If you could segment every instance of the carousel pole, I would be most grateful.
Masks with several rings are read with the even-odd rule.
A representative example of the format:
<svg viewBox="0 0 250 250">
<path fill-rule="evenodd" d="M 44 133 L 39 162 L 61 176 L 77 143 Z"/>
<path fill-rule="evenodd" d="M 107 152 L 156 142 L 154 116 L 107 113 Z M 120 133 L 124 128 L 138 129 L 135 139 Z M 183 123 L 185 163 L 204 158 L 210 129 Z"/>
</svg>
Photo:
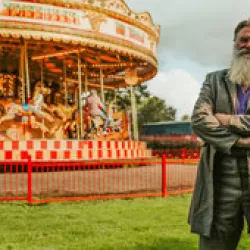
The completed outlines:
<svg viewBox="0 0 250 250">
<path fill-rule="evenodd" d="M 22 101 L 22 104 L 25 104 L 26 95 L 25 92 L 25 71 L 24 62 L 25 64 L 24 59 L 24 46 L 23 39 L 21 39 L 20 57 L 20 64 L 19 71 L 19 75 L 21 82 L 22 86 L 21 84 Z M 22 124 L 24 136 L 26 139 L 26 124 L 22 122 Z"/>
<path fill-rule="evenodd" d="M 78 100 L 77 95 L 77 84 L 78 80 L 75 84 L 75 88 L 74 97 L 74 101 L 77 108 L 79 105 L 78 101 L 76 100 Z"/>
<path fill-rule="evenodd" d="M 114 100 L 115 108 L 115 112 L 117 112 L 117 100 L 116 89 L 114 89 Z"/>
<path fill-rule="evenodd" d="M 135 68 L 129 68 L 125 70 L 125 83 L 130 86 L 131 102 L 132 121 L 133 125 L 133 137 L 135 141 L 138 141 L 139 137 L 138 131 L 137 112 L 136 103 L 136 99 L 134 90 L 134 86 L 138 83 L 137 69 Z"/>
<path fill-rule="evenodd" d="M 83 133 L 83 118 L 82 101 L 82 97 L 81 99 L 82 91 L 82 71 L 81 66 L 82 68 L 81 63 L 81 55 L 79 50 L 78 55 L 78 83 L 79 87 L 78 96 L 79 109 L 80 121 L 80 138 L 82 137 Z"/>
<path fill-rule="evenodd" d="M 85 73 L 84 77 L 85 75 L 85 80 L 84 84 L 85 88 L 85 92 L 89 91 L 88 90 L 88 72 L 86 68 Z"/>
<path fill-rule="evenodd" d="M 44 84 L 44 59 L 42 59 L 41 62 L 41 83 L 43 87 Z"/>
<path fill-rule="evenodd" d="M 41 75 L 41 84 L 43 88 L 44 84 L 44 59 L 42 59 L 41 62 L 41 73 L 40 71 Z M 42 131 L 42 138 L 44 139 L 45 138 L 44 131 Z M 42 123 L 44 127 L 44 118 L 42 118 Z"/>
<path fill-rule="evenodd" d="M 138 141 L 139 140 L 138 127 L 137 115 L 136 100 L 134 90 L 134 88 L 131 84 L 130 88 L 131 98 L 131 109 L 132 113 L 133 127 L 133 136 L 135 141 Z"/>
<path fill-rule="evenodd" d="M 77 95 L 78 96 L 77 88 L 79 88 L 77 84 L 79 84 L 79 80 L 77 79 L 75 82 L 75 87 L 74 96 L 74 100 L 76 108 L 76 112 L 78 110 L 79 112 L 79 105 L 80 107 L 79 102 Z M 76 128 L 77 138 L 79 141 L 80 137 L 80 131 L 78 122 L 76 119 Z M 78 74 L 77 72 L 77 76 L 78 78 Z M 78 71 L 78 68 L 77 69 Z"/>
<path fill-rule="evenodd" d="M 24 40 L 24 51 L 25 71 L 26 80 L 27 96 L 27 103 L 29 103 L 31 96 L 30 89 L 30 85 L 29 70 L 28 54 L 28 45 L 26 40 Z"/>
<path fill-rule="evenodd" d="M 104 91 L 104 82 L 103 69 L 104 68 L 100 67 L 100 80 L 101 94 L 101 99 L 103 103 L 105 102 Z"/>
<path fill-rule="evenodd" d="M 68 101 L 67 85 L 66 80 L 67 74 L 67 70 L 65 60 L 63 62 L 63 79 L 64 89 L 64 93 L 65 105 L 67 105 Z"/>
<path fill-rule="evenodd" d="M 24 46 L 23 42 L 22 42 L 20 57 L 20 72 L 19 74 L 21 79 L 22 87 L 22 104 L 25 104 L 26 95 L 25 94 L 25 71 L 24 62 L 25 64 L 24 59 Z"/>
</svg>

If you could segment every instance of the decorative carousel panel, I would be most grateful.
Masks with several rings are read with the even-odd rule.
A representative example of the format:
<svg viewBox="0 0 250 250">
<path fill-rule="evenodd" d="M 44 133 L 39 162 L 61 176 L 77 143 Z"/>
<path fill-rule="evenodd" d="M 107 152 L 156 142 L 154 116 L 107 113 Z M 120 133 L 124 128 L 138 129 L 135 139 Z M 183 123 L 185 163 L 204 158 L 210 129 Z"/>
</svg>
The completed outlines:
<svg viewBox="0 0 250 250">
<path fill-rule="evenodd" d="M 5 97 L 13 97 L 15 93 L 16 77 L 15 75 L 5 74 L 0 73 L 0 98 Z"/>
<path fill-rule="evenodd" d="M 75 41 L 79 43 L 79 37 L 90 38 L 98 41 L 107 40 L 112 43 L 116 43 L 119 41 L 125 41 L 120 44 L 125 47 L 133 45 L 140 50 L 143 49 L 147 51 L 154 57 L 156 54 L 157 37 L 153 36 L 142 29 L 136 26 L 109 16 L 103 13 L 97 11 L 86 9 L 75 9 L 45 4 L 33 3 L 26 1 L 18 1 L 0 0 L 0 22 L 2 27 L 9 29 L 19 29 L 33 31 L 39 31 L 41 37 L 45 39 L 47 32 L 58 34 L 72 35 L 76 37 Z"/>
<path fill-rule="evenodd" d="M 158 39 L 160 35 L 160 26 L 154 24 L 151 16 L 148 12 L 138 13 L 132 11 L 127 5 L 125 0 L 69 0 L 36 0 L 36 2 L 56 5 L 68 7 L 75 8 L 87 9 L 97 11 L 101 13 L 104 13 L 110 16 L 134 25 L 140 27 L 149 33 L 150 33 Z"/>
</svg>

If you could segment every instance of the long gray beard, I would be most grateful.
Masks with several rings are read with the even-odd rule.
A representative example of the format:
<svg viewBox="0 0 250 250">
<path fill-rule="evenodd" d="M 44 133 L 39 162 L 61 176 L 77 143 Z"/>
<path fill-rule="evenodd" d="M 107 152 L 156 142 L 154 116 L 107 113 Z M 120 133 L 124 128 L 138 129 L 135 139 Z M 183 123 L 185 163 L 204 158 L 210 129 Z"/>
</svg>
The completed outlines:
<svg viewBox="0 0 250 250">
<path fill-rule="evenodd" d="M 249 55 L 238 56 L 237 49 L 234 49 L 233 57 L 231 63 L 231 65 L 229 73 L 229 79 L 237 84 L 238 84 L 242 85 L 246 87 L 250 87 L 250 59 Z"/>
</svg>

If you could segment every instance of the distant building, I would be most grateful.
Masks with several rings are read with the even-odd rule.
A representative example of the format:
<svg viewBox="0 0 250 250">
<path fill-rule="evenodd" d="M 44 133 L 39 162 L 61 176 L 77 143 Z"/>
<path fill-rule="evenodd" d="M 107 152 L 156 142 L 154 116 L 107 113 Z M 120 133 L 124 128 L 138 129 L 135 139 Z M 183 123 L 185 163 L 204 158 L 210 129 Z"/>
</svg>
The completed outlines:
<svg viewBox="0 0 250 250">
<path fill-rule="evenodd" d="M 199 148 L 201 145 L 201 140 L 194 134 L 192 130 L 190 121 L 173 121 L 169 122 L 163 122 L 147 123 L 142 126 L 141 136 L 141 140 L 149 142 L 148 145 L 154 148 L 165 148 L 163 149 L 172 148 Z"/>
</svg>

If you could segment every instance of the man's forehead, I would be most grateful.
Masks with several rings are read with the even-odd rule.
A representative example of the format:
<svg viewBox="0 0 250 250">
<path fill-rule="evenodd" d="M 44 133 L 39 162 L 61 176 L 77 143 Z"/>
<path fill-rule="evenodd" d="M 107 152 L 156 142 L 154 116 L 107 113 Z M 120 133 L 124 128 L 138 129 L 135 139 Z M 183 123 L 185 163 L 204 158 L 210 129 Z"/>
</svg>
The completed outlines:
<svg viewBox="0 0 250 250">
<path fill-rule="evenodd" d="M 242 28 L 239 33 L 238 36 L 238 37 L 245 36 L 245 35 L 250 36 L 250 26 L 245 26 L 247 27 Z"/>
</svg>

